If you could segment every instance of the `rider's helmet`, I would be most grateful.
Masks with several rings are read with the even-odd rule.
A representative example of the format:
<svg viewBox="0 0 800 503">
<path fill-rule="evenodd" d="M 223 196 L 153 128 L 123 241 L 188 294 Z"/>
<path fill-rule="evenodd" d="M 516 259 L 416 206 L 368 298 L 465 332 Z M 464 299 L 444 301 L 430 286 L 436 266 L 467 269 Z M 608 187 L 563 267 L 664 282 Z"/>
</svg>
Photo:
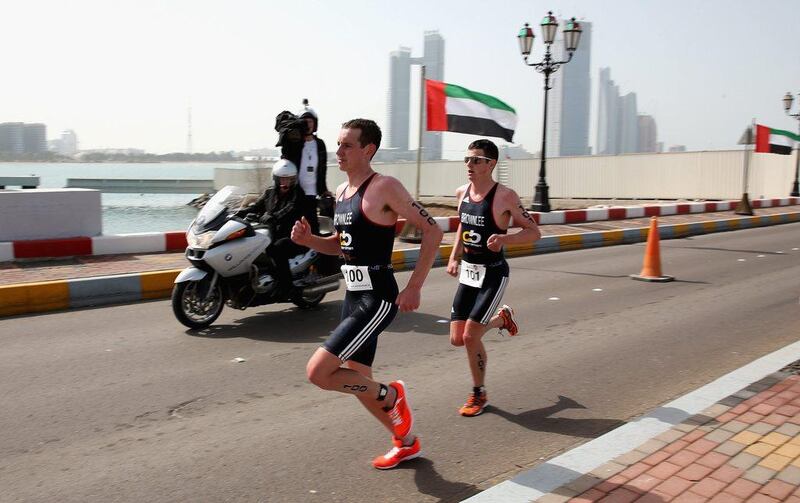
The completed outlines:
<svg viewBox="0 0 800 503">
<path fill-rule="evenodd" d="M 313 121 L 313 127 L 311 132 L 313 133 L 317 132 L 318 124 L 318 116 L 315 110 L 308 105 L 308 99 L 303 99 L 303 108 L 298 111 L 297 115 L 299 119 L 311 118 Z"/>
<path fill-rule="evenodd" d="M 279 187 L 283 190 L 291 189 L 296 182 L 298 170 L 294 163 L 286 159 L 280 159 L 273 165 L 272 172 L 274 186 Z"/>
</svg>

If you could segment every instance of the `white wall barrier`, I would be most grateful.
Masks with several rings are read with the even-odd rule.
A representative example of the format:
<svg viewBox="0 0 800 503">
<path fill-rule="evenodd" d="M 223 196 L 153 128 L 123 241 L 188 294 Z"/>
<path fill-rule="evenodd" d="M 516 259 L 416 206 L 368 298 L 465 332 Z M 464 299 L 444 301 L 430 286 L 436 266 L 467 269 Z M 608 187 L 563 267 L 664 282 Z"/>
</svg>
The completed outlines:
<svg viewBox="0 0 800 503">
<path fill-rule="evenodd" d="M 686 152 L 608 156 L 557 157 L 547 159 L 547 180 L 552 198 L 625 199 L 737 199 L 742 195 L 743 161 L 743 150 Z M 748 189 L 751 199 L 785 197 L 790 192 L 795 170 L 795 153 L 790 156 L 767 154 L 752 154 Z M 453 196 L 456 187 L 467 182 L 465 167 L 461 161 L 434 161 L 421 164 L 420 193 L 424 196 Z M 215 172 L 215 187 L 219 188 L 227 184 L 243 185 L 252 192 L 259 192 L 271 183 L 270 169 L 262 167 L 252 170 L 219 168 Z M 537 182 L 540 163 L 539 159 L 510 160 L 506 169 L 508 184 L 523 197 L 532 197 Z M 398 178 L 411 193 L 415 192 L 416 162 L 374 163 L 375 171 Z M 328 186 L 332 190 L 346 179 L 335 163 L 328 166 Z"/>
<path fill-rule="evenodd" d="M 96 236 L 102 234 L 101 194 L 98 190 L 84 189 L 27 189 L 0 191 L 0 242 L 27 240 L 61 238 L 79 236 Z"/>
</svg>

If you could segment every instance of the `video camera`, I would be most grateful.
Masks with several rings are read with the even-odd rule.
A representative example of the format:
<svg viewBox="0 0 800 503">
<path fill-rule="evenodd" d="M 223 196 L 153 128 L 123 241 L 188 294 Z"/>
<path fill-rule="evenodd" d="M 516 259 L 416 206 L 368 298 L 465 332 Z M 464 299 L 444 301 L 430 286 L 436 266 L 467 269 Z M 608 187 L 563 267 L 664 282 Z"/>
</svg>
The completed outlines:
<svg viewBox="0 0 800 503">
<path fill-rule="evenodd" d="M 284 111 L 276 116 L 275 130 L 278 132 L 279 136 L 276 147 L 284 147 L 293 144 L 300 144 L 304 141 L 304 137 L 310 133 L 307 122 L 289 111 Z"/>
</svg>

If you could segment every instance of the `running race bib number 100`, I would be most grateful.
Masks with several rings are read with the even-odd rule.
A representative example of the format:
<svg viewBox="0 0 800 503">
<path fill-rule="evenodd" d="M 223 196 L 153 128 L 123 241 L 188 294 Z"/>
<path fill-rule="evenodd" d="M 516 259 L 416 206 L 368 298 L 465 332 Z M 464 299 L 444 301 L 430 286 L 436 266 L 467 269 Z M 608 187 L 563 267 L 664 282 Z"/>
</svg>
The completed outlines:
<svg viewBox="0 0 800 503">
<path fill-rule="evenodd" d="M 486 271 L 486 265 L 474 264 L 462 261 L 461 264 L 461 272 L 459 282 L 468 286 L 479 288 L 481 287 L 485 277 Z"/>
<path fill-rule="evenodd" d="M 373 288 L 371 280 L 367 266 L 342 265 L 341 270 L 347 286 L 347 290 L 352 291 L 361 291 L 372 290 Z"/>
</svg>

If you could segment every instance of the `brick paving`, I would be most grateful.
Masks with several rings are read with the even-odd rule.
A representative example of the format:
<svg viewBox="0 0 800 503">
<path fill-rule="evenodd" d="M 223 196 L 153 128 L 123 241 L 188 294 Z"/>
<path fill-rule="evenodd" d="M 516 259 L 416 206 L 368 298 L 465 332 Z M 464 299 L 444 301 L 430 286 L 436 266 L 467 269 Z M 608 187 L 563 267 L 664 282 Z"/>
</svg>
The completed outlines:
<svg viewBox="0 0 800 503">
<path fill-rule="evenodd" d="M 781 502 L 800 503 L 800 379 L 795 368 L 788 367 L 769 376 L 726 398 L 625 454 L 536 500 L 542 503 L 697 502 Z"/>
<path fill-rule="evenodd" d="M 182 253 L 151 253 L 116 255 L 80 256 L 49 260 L 22 260 L 11 262 L 0 263 L 0 286 L 27 283 L 73 279 L 166 270 L 185 268 L 188 264 Z M 544 236 L 586 233 L 598 231 L 648 227 L 650 217 L 611 221 L 603 221 L 566 225 L 544 225 L 540 227 Z M 659 223 L 665 225 L 727 219 L 737 216 L 731 211 L 721 212 L 664 216 L 659 217 Z M 768 215 L 800 211 L 800 205 L 757 209 L 757 215 Z M 418 245 L 395 240 L 395 249 L 413 248 Z M 443 244 L 452 244 L 455 233 L 446 233 Z"/>
</svg>

